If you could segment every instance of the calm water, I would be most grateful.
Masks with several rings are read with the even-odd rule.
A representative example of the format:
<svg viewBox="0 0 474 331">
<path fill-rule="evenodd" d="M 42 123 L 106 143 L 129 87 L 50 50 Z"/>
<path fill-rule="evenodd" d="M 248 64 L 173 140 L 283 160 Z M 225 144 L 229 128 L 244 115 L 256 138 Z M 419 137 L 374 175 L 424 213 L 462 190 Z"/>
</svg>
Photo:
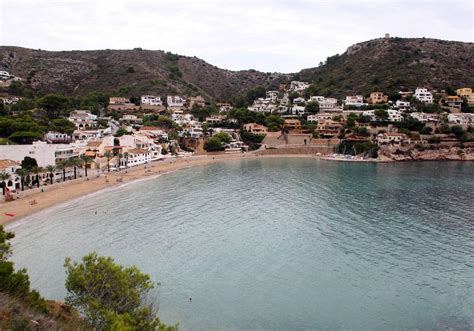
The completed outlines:
<svg viewBox="0 0 474 331">
<path fill-rule="evenodd" d="M 168 323 L 179 321 L 182 329 L 317 329 L 392 330 L 445 328 L 474 329 L 474 165 L 470 163 L 432 163 L 358 164 L 327 162 L 310 159 L 262 159 L 234 161 L 179 171 L 156 179 L 134 183 L 45 211 L 8 227 L 16 232 L 14 260 L 29 270 L 33 283 L 46 297 L 60 299 L 65 295 L 63 262 L 67 255 L 77 259 L 91 251 L 115 257 L 119 263 L 135 264 L 162 284 L 160 291 L 160 316 Z"/>
</svg>

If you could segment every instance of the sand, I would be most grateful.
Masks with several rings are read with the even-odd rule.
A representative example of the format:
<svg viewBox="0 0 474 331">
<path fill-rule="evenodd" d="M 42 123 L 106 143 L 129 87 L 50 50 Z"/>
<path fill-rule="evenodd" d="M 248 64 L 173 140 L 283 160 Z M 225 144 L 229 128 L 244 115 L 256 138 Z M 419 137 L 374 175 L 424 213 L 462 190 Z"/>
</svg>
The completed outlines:
<svg viewBox="0 0 474 331">
<path fill-rule="evenodd" d="M 171 158 L 164 161 L 157 161 L 148 164 L 127 169 L 126 171 L 103 173 L 97 178 L 97 171 L 93 169 L 89 170 L 88 179 L 84 178 L 57 183 L 50 186 L 44 186 L 39 189 L 26 190 L 20 193 L 20 198 L 10 202 L 0 202 L 0 224 L 16 221 L 22 218 L 42 210 L 70 200 L 75 199 L 100 190 L 120 185 L 124 183 L 136 180 L 155 177 L 159 175 L 181 169 L 229 160 L 241 159 L 279 157 L 315 157 L 311 155 L 290 155 L 260 156 L 254 153 L 241 153 L 237 154 L 223 154 L 215 155 L 195 156 L 184 158 Z M 37 203 L 32 204 L 33 200 Z"/>
</svg>

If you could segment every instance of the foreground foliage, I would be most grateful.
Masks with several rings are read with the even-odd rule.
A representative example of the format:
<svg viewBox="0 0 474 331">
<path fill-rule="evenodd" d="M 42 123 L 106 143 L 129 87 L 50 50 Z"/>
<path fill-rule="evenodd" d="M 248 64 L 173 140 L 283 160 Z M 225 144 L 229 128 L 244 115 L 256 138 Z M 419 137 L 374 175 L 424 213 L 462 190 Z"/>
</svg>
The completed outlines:
<svg viewBox="0 0 474 331">
<path fill-rule="evenodd" d="M 152 291 L 157 284 L 153 283 L 148 275 L 144 274 L 135 266 L 125 268 L 115 263 L 111 257 L 100 257 L 95 253 L 91 253 L 83 258 L 81 263 L 73 262 L 68 258 L 65 263 L 67 275 L 66 284 L 67 293 L 66 302 L 79 310 L 90 324 L 101 330 L 176 330 L 178 326 L 165 326 L 156 315 L 153 305 Z"/>
</svg>

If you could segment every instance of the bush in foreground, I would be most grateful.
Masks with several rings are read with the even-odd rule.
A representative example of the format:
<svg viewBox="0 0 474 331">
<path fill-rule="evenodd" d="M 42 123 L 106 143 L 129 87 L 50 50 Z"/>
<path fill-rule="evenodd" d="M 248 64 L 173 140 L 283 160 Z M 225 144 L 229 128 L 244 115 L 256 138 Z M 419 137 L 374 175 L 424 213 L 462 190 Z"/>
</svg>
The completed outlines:
<svg viewBox="0 0 474 331">
<path fill-rule="evenodd" d="M 95 253 L 91 253 L 83 258 L 81 263 L 73 262 L 68 258 L 65 262 L 67 276 L 66 283 L 67 294 L 65 302 L 78 309 L 90 324 L 100 330 L 176 330 L 178 326 L 165 326 L 157 316 L 153 306 L 153 302 L 147 302 L 150 298 L 151 292 L 157 284 L 153 283 L 148 275 L 144 274 L 135 266 L 125 268 L 115 263 L 111 257 L 100 257 Z"/>
</svg>

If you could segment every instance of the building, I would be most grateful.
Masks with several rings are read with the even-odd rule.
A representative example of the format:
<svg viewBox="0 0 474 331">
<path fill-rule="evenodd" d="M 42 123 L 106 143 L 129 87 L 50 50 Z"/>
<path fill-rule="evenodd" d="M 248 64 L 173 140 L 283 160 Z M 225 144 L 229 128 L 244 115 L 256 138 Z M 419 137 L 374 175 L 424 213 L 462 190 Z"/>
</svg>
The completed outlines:
<svg viewBox="0 0 474 331">
<path fill-rule="evenodd" d="M 284 119 L 283 126 L 284 129 L 291 130 L 300 130 L 301 128 L 301 121 L 298 119 Z"/>
<path fill-rule="evenodd" d="M 410 110 L 410 102 L 407 101 L 397 100 L 395 104 L 395 107 L 400 110 L 400 111 L 405 112 Z"/>
<path fill-rule="evenodd" d="M 9 177 L 6 181 L 5 179 L 6 189 L 10 191 L 12 190 L 16 190 L 21 188 L 21 181 L 20 176 L 17 175 L 16 172 L 17 169 L 21 168 L 20 163 L 13 160 L 7 159 L 0 159 L 0 173 L 5 173 L 9 175 Z"/>
<path fill-rule="evenodd" d="M 3 97 L 2 100 L 3 104 L 8 105 L 12 104 L 16 104 L 22 98 L 14 96 L 13 96 Z"/>
<path fill-rule="evenodd" d="M 316 102 L 320 103 L 324 101 L 325 101 L 326 98 L 323 96 L 311 96 L 308 100 L 308 102 Z M 336 102 L 337 104 L 337 101 Z"/>
<path fill-rule="evenodd" d="M 141 96 L 141 106 L 162 106 L 163 104 L 161 97 L 157 96 L 148 95 L 145 95 Z"/>
<path fill-rule="evenodd" d="M 27 156 L 36 159 L 39 167 L 45 167 L 49 165 L 55 165 L 58 161 L 69 158 L 79 156 L 78 147 L 74 144 L 49 144 L 42 141 L 38 141 L 28 145 L 3 145 L 0 149 L 0 159 L 7 159 L 20 162 Z"/>
<path fill-rule="evenodd" d="M 337 111 L 341 110 L 337 107 L 337 102 L 338 102 L 336 98 L 325 98 L 320 101 L 319 102 L 319 107 L 321 112 L 332 111 Z"/>
<path fill-rule="evenodd" d="M 346 106 L 350 106 L 359 107 L 364 105 L 363 95 L 354 95 L 352 96 L 346 96 L 344 103 Z"/>
<path fill-rule="evenodd" d="M 304 105 L 300 105 L 296 104 L 294 105 L 293 105 L 291 109 L 291 113 L 294 115 L 301 115 L 305 113 L 305 109 L 306 109 Z"/>
<path fill-rule="evenodd" d="M 152 161 L 151 154 L 149 150 L 148 149 L 140 148 L 132 148 L 130 149 L 126 149 L 125 152 L 129 154 L 128 155 L 126 159 L 126 166 L 131 167 L 140 165 L 148 163 Z"/>
<path fill-rule="evenodd" d="M 128 98 L 122 97 L 110 97 L 109 100 L 109 105 L 123 105 L 131 102 L 130 101 Z"/>
<path fill-rule="evenodd" d="M 97 116 L 93 114 L 86 110 L 75 110 L 70 113 L 70 114 L 68 119 L 75 124 L 78 129 L 92 128 L 97 126 Z"/>
<path fill-rule="evenodd" d="M 201 124 L 199 123 L 195 123 L 191 125 L 191 126 L 187 131 L 190 137 L 194 139 L 198 139 L 203 136 L 203 129 Z"/>
<path fill-rule="evenodd" d="M 44 136 L 44 140 L 45 140 L 49 143 L 56 144 L 61 143 L 65 144 L 66 143 L 70 143 L 72 140 L 72 136 L 66 133 L 64 133 L 56 131 L 48 131 Z"/>
<path fill-rule="evenodd" d="M 473 125 L 474 123 L 474 113 L 458 113 L 454 114 L 448 114 L 447 117 L 448 123 L 458 125 L 464 126 L 464 127 Z"/>
<path fill-rule="evenodd" d="M 196 105 L 202 108 L 205 107 L 205 98 L 200 95 L 199 95 L 195 97 L 190 97 L 188 100 L 188 106 L 190 109 L 195 105 Z"/>
<path fill-rule="evenodd" d="M 226 116 L 222 115 L 213 115 L 209 117 L 207 117 L 206 116 L 205 123 L 210 124 L 219 124 L 223 123 L 226 119 Z"/>
<path fill-rule="evenodd" d="M 456 90 L 457 95 L 463 98 L 467 98 L 466 99 L 470 107 L 474 107 L 474 93 L 472 89 L 473 88 L 469 88 L 465 87 L 466 88 L 461 88 Z"/>
<path fill-rule="evenodd" d="M 338 135 L 342 126 L 343 125 L 339 122 L 335 121 L 331 119 L 323 119 L 319 121 L 318 120 L 317 130 L 321 136 L 328 137 L 332 137 Z"/>
<path fill-rule="evenodd" d="M 312 114 L 307 116 L 307 121 L 310 122 L 318 122 L 322 120 L 326 120 L 331 119 L 334 115 L 335 114 L 327 113 L 318 113 L 316 114 Z"/>
<path fill-rule="evenodd" d="M 383 92 L 376 91 L 371 93 L 370 92 L 369 103 L 373 104 L 382 103 L 386 103 L 388 100 L 388 96 L 383 94 Z"/>
<path fill-rule="evenodd" d="M 278 99 L 279 92 L 275 90 L 269 90 L 271 91 L 266 91 L 266 99 L 268 99 L 272 102 L 275 103 L 279 100 Z"/>
<path fill-rule="evenodd" d="M 10 76 L 9 72 L 5 71 L 0 71 L 0 79 L 2 80 L 6 80 L 10 79 L 11 75 Z"/>
<path fill-rule="evenodd" d="M 184 99 L 179 96 L 167 96 L 167 106 L 170 107 L 174 107 L 179 108 L 184 107 L 185 101 L 185 99 Z"/>
<path fill-rule="evenodd" d="M 243 130 L 250 133 L 260 135 L 265 135 L 268 133 L 268 129 L 266 126 L 255 123 L 248 123 L 243 125 Z"/>
<path fill-rule="evenodd" d="M 433 101 L 433 96 L 431 92 L 430 92 L 425 88 L 417 88 L 414 93 L 413 96 L 420 101 L 424 103 L 432 103 Z"/>
<path fill-rule="evenodd" d="M 406 143 L 410 143 L 410 139 L 404 134 L 400 133 L 379 133 L 376 138 L 378 145 L 395 144 Z"/>
<path fill-rule="evenodd" d="M 301 105 L 305 105 L 306 103 L 306 102 L 305 98 L 301 97 L 296 97 L 298 98 L 293 99 L 293 104 Z"/>
<path fill-rule="evenodd" d="M 412 112 L 414 113 L 410 113 L 410 117 L 411 117 L 421 122 L 426 123 L 430 122 L 433 123 L 437 123 L 441 120 L 440 119 L 438 114 L 425 113 L 421 112 Z"/>
<path fill-rule="evenodd" d="M 446 96 L 448 97 L 444 98 L 444 104 L 443 108 L 447 110 L 452 113 L 457 113 L 461 112 L 462 105 L 463 101 L 462 97 L 458 96 Z"/>
<path fill-rule="evenodd" d="M 289 91 L 301 92 L 303 91 L 311 85 L 307 82 L 297 81 L 291 81 L 289 89 Z"/>
</svg>

